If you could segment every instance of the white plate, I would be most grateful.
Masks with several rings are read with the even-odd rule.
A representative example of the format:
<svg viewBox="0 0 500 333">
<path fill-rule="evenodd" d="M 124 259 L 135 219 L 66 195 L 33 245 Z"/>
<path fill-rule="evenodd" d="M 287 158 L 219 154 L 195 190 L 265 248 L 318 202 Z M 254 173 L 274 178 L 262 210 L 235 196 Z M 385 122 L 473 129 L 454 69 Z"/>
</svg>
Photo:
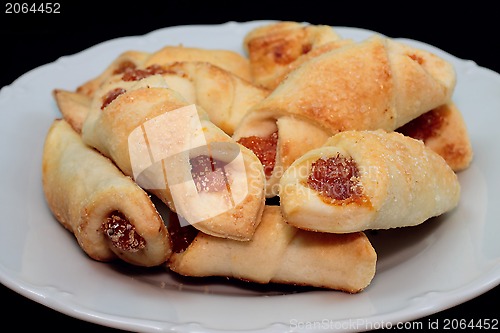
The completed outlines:
<svg viewBox="0 0 500 333">
<path fill-rule="evenodd" d="M 41 158 L 44 139 L 51 122 L 60 114 L 51 95 L 53 88 L 73 89 L 98 74 L 121 52 L 132 49 L 152 52 L 167 44 L 236 50 L 242 53 L 242 39 L 247 31 L 269 21 L 255 21 L 208 26 L 184 26 L 162 29 L 145 35 L 111 40 L 31 71 L 0 91 L 0 109 L 3 120 L 0 124 L 1 181 L 0 202 L 2 217 L 0 224 L 0 279 L 6 286 L 31 299 L 70 316 L 111 327 L 135 331 L 205 331 L 210 332 L 246 330 L 251 332 L 315 331 L 319 328 L 335 330 L 362 330 L 417 319 L 459 304 L 486 292 L 500 283 L 500 225 L 496 219 L 500 215 L 499 160 L 497 143 L 500 139 L 500 74 L 477 66 L 474 62 L 462 60 L 424 43 L 408 40 L 403 41 L 436 53 L 454 64 L 459 79 L 453 99 L 464 114 L 476 155 L 469 169 L 459 174 L 463 194 L 458 208 L 452 212 L 416 227 L 381 232 L 371 236 L 379 256 L 377 272 L 370 286 L 359 294 L 351 295 L 334 291 L 304 290 L 278 286 L 258 286 L 219 279 L 197 280 L 180 279 L 163 269 L 140 269 L 91 261 L 79 248 L 73 236 L 59 225 L 46 206 L 41 185 Z M 344 37 L 360 40 L 375 33 L 360 29 L 337 27 L 337 32 Z"/>
</svg>

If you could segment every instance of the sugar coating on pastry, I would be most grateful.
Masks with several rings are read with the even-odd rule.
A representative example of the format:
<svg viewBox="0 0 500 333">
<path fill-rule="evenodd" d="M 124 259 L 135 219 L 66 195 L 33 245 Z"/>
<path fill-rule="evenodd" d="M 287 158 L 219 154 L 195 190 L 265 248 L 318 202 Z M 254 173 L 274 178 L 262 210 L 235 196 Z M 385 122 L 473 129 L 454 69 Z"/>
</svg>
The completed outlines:
<svg viewBox="0 0 500 333">
<path fill-rule="evenodd" d="M 460 186 L 457 176 L 442 157 L 424 145 L 422 141 L 407 137 L 398 132 L 375 131 L 345 131 L 332 136 L 323 146 L 307 153 L 293 163 L 280 180 L 280 202 L 286 221 L 295 226 L 303 229 L 337 233 L 361 231 L 371 229 L 384 229 L 417 225 L 433 217 L 452 210 L 458 203 L 460 195 Z"/>
</svg>

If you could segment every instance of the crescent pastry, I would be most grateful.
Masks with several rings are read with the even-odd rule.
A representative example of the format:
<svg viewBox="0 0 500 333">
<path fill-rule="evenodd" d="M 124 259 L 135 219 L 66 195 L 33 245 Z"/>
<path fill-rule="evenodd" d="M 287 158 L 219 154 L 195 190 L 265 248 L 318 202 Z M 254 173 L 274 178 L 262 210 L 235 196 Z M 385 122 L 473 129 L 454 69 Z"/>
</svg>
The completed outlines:
<svg viewBox="0 0 500 333">
<path fill-rule="evenodd" d="M 381 129 L 392 131 L 430 110 L 446 103 L 450 100 L 456 81 L 455 71 L 451 64 L 431 53 L 408 46 L 390 39 L 375 35 L 359 43 L 353 43 L 309 59 L 286 76 L 285 80 L 262 101 L 250 109 L 237 128 L 232 138 L 242 143 L 250 141 L 250 149 L 258 150 L 259 139 L 274 138 L 275 145 L 267 148 L 266 154 L 275 157 L 268 167 L 266 190 L 267 197 L 277 195 L 277 184 L 282 173 L 288 167 L 291 160 L 318 146 L 316 144 L 341 131 L 350 130 L 370 130 Z M 284 133 L 278 121 L 285 117 L 294 124 L 294 133 Z M 285 146 L 293 147 L 294 157 L 286 159 L 287 150 Z M 277 168 L 276 174 L 272 171 Z"/>
<path fill-rule="evenodd" d="M 454 102 L 449 102 L 423 114 L 417 118 L 395 130 L 408 136 L 422 140 L 429 147 L 441 155 L 455 172 L 467 169 L 471 162 L 473 157 L 473 151 L 472 146 L 466 125 L 462 114 Z"/>
<path fill-rule="evenodd" d="M 49 130 L 44 144 L 42 178 L 43 188 L 48 205 L 56 218 L 64 227 L 73 233 L 84 252 L 90 257 L 99 261 L 110 261 L 117 258 L 132 264 L 142 266 L 155 266 L 164 263 L 171 254 L 171 241 L 165 225 L 147 193 L 128 177 L 123 174 L 111 161 L 83 143 L 80 137 L 65 120 L 55 120 Z"/>
<path fill-rule="evenodd" d="M 266 206 L 260 224 L 251 240 L 247 242 L 241 242 L 209 236 L 201 232 L 194 236 L 186 248 L 172 254 L 167 264 L 171 270 L 181 275 L 198 277 L 215 276 L 229 277 L 263 284 L 271 282 L 327 288 L 353 293 L 359 292 L 369 285 L 375 274 L 377 256 L 374 249 L 365 234 L 361 232 L 349 234 L 333 234 L 313 232 L 297 229 L 284 222 L 279 206 Z"/>
<path fill-rule="evenodd" d="M 208 115 L 201 107 L 189 103 L 177 92 L 168 88 L 162 75 L 152 75 L 137 81 L 113 81 L 108 85 L 104 84 L 96 94 L 82 129 L 82 137 L 85 143 L 93 147 L 112 160 L 127 175 L 131 177 L 143 188 L 154 194 L 183 218 L 185 223 L 193 224 L 196 228 L 214 236 L 245 240 L 250 239 L 260 220 L 265 200 L 263 168 L 259 160 L 252 151 L 238 144 L 228 135 L 210 121 Z"/>
<path fill-rule="evenodd" d="M 113 82 L 136 81 L 151 75 L 160 74 L 164 77 L 166 84 L 169 88 L 178 92 L 190 103 L 195 103 L 203 108 L 208 114 L 212 122 L 231 136 L 236 127 L 250 108 L 262 100 L 268 95 L 269 91 L 256 86 L 249 81 L 243 79 L 239 76 L 220 67 L 207 62 L 177 62 L 167 65 L 151 65 L 147 67 L 136 65 L 121 68 L 108 75 L 97 87 L 93 87 L 93 94 L 98 90 L 102 91 L 108 89 Z M 88 106 L 90 97 L 80 92 L 71 92 L 58 89 L 53 92 L 59 106 L 67 120 L 71 122 L 72 126 L 80 127 L 87 112 L 83 107 Z"/>
<path fill-rule="evenodd" d="M 453 209 L 458 203 L 460 195 L 460 185 L 455 173 L 441 156 L 426 146 L 422 141 L 405 136 L 400 133 L 377 130 L 375 131 L 344 131 L 333 136 L 321 147 L 310 151 L 295 161 L 286 171 L 280 181 L 280 201 L 285 219 L 289 224 L 303 229 L 337 233 L 347 233 L 372 229 L 384 229 L 417 225 L 432 217 L 440 215 Z"/>
<path fill-rule="evenodd" d="M 243 44 L 245 51 L 248 55 L 250 61 L 252 80 L 256 84 L 269 89 L 274 89 L 289 69 L 290 64 L 294 63 L 296 59 L 327 43 L 340 40 L 340 36 L 336 33 L 332 27 L 324 25 L 314 25 L 288 21 L 282 21 L 258 27 L 250 31 L 244 38 Z"/>
<path fill-rule="evenodd" d="M 254 85 L 249 81 L 243 79 L 233 73 L 207 62 L 178 62 L 171 65 L 163 67 L 163 75 L 169 88 L 177 91 L 191 103 L 195 103 L 203 108 L 208 114 L 212 122 L 228 134 L 232 135 L 236 127 L 250 108 L 262 100 L 268 95 L 269 91 Z"/>
<path fill-rule="evenodd" d="M 226 70 L 248 81 L 251 81 L 250 64 L 247 58 L 236 52 L 228 50 L 208 49 L 179 46 L 166 46 L 152 53 L 132 50 L 124 52 L 114 59 L 104 71 L 94 78 L 81 85 L 77 88 L 76 92 L 92 97 L 97 89 L 107 80 L 112 76 L 118 74 L 122 74 L 131 69 L 146 68 L 153 66 L 166 66 L 177 62 L 192 61 L 207 62 Z"/>
</svg>

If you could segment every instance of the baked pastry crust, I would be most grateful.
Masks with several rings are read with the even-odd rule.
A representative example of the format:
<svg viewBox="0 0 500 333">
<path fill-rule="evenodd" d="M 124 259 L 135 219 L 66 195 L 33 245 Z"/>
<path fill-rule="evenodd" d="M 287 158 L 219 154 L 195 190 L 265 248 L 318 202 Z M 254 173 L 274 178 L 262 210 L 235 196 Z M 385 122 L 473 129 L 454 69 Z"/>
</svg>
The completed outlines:
<svg viewBox="0 0 500 333">
<path fill-rule="evenodd" d="M 191 103 L 195 103 L 203 108 L 207 113 L 211 121 L 229 135 L 233 134 L 235 129 L 250 108 L 262 100 L 269 94 L 268 90 L 259 87 L 233 73 L 207 62 L 192 61 L 190 62 L 178 62 L 164 67 L 165 72 L 163 75 L 170 89 L 177 91 Z"/>
<path fill-rule="evenodd" d="M 264 177 L 261 163 L 252 151 L 238 144 L 227 134 L 211 122 L 207 114 L 201 107 L 188 103 L 179 93 L 168 88 L 163 77 L 159 75 L 153 75 L 135 82 L 111 81 L 109 85 L 103 85 L 93 101 L 90 112 L 83 125 L 82 134 L 84 142 L 112 160 L 127 175 L 131 177 L 142 187 L 155 195 L 187 221 L 198 229 L 208 234 L 240 240 L 249 240 L 260 220 L 265 199 L 264 190 Z M 193 180 L 191 160 L 201 155 L 222 161 L 224 165 L 225 186 L 215 191 L 201 191 Z M 101 96 L 106 96 L 108 92 L 117 89 L 123 89 L 121 94 L 103 107 Z M 200 181 L 209 183 L 208 178 Z"/>
<path fill-rule="evenodd" d="M 454 171 L 457 172 L 467 169 L 472 161 L 473 157 L 473 151 L 472 146 L 465 121 L 461 112 L 453 101 L 452 101 L 425 113 L 396 130 L 408 136 L 421 140 L 430 148 L 442 156 Z"/>
<path fill-rule="evenodd" d="M 181 46 L 174 46 L 168 45 L 153 53 L 143 64 L 143 67 L 147 67 L 153 65 L 158 65 L 163 66 L 179 62 L 207 62 L 234 74 L 247 81 L 251 81 L 250 61 L 244 56 L 234 51 L 221 49 L 210 49 Z"/>
<path fill-rule="evenodd" d="M 236 52 L 228 50 L 210 49 L 169 45 L 154 52 L 149 52 L 130 50 L 122 53 L 110 63 L 106 69 L 98 75 L 79 86 L 76 90 L 76 92 L 92 97 L 98 88 L 113 75 L 122 74 L 128 69 L 145 68 L 152 66 L 165 66 L 173 64 L 177 62 L 207 62 L 221 68 L 238 76 L 247 81 L 251 81 L 251 76 L 249 60 L 247 58 Z"/>
<path fill-rule="evenodd" d="M 50 209 L 58 221 L 75 236 L 82 250 L 90 257 L 99 261 L 109 261 L 119 259 L 132 264 L 142 266 L 156 266 L 164 263 L 171 254 L 171 241 L 163 220 L 157 211 L 148 194 L 132 180 L 121 172 L 111 161 L 83 143 L 80 137 L 65 120 L 59 119 L 53 122 L 47 134 L 43 154 L 42 184 L 46 200 Z"/>
<path fill-rule="evenodd" d="M 69 123 L 74 130 L 79 134 L 81 134 L 83 123 L 89 112 L 90 107 L 92 99 L 84 94 L 65 90 L 61 89 L 55 89 L 53 92 L 53 96 L 57 104 L 58 108 L 62 115 L 65 121 Z"/>
<path fill-rule="evenodd" d="M 463 117 L 451 98 L 457 80 L 451 64 L 431 53 L 377 35 L 360 42 L 341 38 L 332 27 L 287 21 L 259 27 L 247 33 L 242 44 L 249 58 L 232 51 L 170 46 L 151 53 L 131 50 L 121 54 L 101 73 L 72 91 L 57 89 L 52 92 L 63 118 L 55 120 L 47 135 L 43 159 L 43 186 L 48 205 L 59 223 L 73 233 L 84 253 L 99 261 L 121 260 L 140 266 L 164 265 L 177 274 L 193 277 L 219 276 L 261 283 L 278 283 L 317 287 L 358 293 L 370 285 L 376 270 L 377 255 L 364 231 L 412 226 L 452 211 L 459 201 L 460 187 L 455 172 L 469 167 L 473 153 Z M 332 182 L 320 173 L 330 166 L 341 168 Z M 167 229 L 153 202 L 171 213 Z M 266 205 L 266 197 L 279 199 L 280 206 Z M 337 193 L 328 189 L 338 185 L 342 189 Z M 267 176 L 268 162 L 272 165 L 272 174 Z M 180 221 L 177 227 L 173 215 Z"/>
<path fill-rule="evenodd" d="M 123 73 L 127 68 L 135 68 L 140 66 L 150 55 L 150 53 L 141 51 L 130 50 L 122 53 L 111 62 L 104 71 L 103 71 L 98 75 L 77 87 L 76 92 L 77 93 L 85 95 L 89 97 L 93 96 L 96 90 L 111 76 L 119 73 Z"/>
<path fill-rule="evenodd" d="M 287 149 L 279 146 L 285 144 L 293 147 L 298 155 L 317 147 L 317 143 L 336 133 L 347 130 L 373 130 L 380 129 L 392 131 L 432 109 L 449 102 L 456 83 L 455 71 L 451 64 L 431 53 L 408 46 L 390 39 L 375 35 L 361 42 L 347 45 L 338 49 L 323 53 L 308 60 L 287 75 L 284 81 L 263 100 L 250 109 L 237 128 L 233 136 L 237 140 L 251 136 L 266 136 L 278 129 L 278 137 L 287 136 L 288 140 L 278 141 L 278 151 L 276 163 L 280 170 L 286 170 L 290 161 L 283 160 L 285 154 L 278 155 Z M 292 134 L 281 134 L 278 120 L 283 117 L 293 118 L 298 129 L 302 122 L 313 139 L 305 140 L 299 134 L 295 140 Z M 267 197 L 279 194 L 275 190 L 281 172 L 273 175 L 268 180 Z"/>
<path fill-rule="evenodd" d="M 167 264 L 171 270 L 181 275 L 198 277 L 215 276 L 222 276 L 260 283 L 274 282 L 288 284 L 310 286 L 340 290 L 351 293 L 358 293 L 369 285 L 375 274 L 377 256 L 370 242 L 364 233 L 340 234 L 330 234 L 304 231 L 288 225 L 283 218 L 279 206 L 265 206 L 262 220 L 252 239 L 247 242 L 241 242 L 209 236 L 203 233 L 199 233 L 185 251 L 172 254 Z"/>
<path fill-rule="evenodd" d="M 268 89 L 274 89 L 290 69 L 290 66 L 298 59 L 319 47 L 330 42 L 339 41 L 341 38 L 332 27 L 325 25 L 318 25 L 306 24 L 290 21 L 282 21 L 258 27 L 250 31 L 244 38 L 243 44 L 245 51 L 249 58 L 253 83 Z"/>
<path fill-rule="evenodd" d="M 418 225 L 432 217 L 440 215 L 450 211 L 457 206 L 460 196 L 460 184 L 456 175 L 443 158 L 420 141 L 395 132 L 378 131 L 344 131 L 333 136 L 321 147 L 307 153 L 297 160 L 287 169 L 280 182 L 280 201 L 285 219 L 291 225 L 308 230 L 337 233 L 347 233 L 372 229 L 385 229 Z M 312 175 L 313 164 L 319 160 L 324 161 L 337 156 L 347 159 L 352 159 L 354 164 L 336 166 L 318 175 Z M 329 195 L 328 188 L 329 183 L 338 186 L 338 192 L 350 192 L 347 197 Z M 311 187 L 311 176 L 323 182 L 324 187 Z M 346 189 L 342 187 L 341 180 L 350 187 Z M 338 179 L 345 174 L 346 180 Z"/>
</svg>

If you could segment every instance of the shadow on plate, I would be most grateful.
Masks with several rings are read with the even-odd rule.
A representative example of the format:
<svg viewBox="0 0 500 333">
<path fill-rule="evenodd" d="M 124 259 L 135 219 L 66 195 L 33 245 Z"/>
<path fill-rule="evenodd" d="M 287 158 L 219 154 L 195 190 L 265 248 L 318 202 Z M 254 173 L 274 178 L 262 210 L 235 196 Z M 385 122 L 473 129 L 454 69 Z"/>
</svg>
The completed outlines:
<svg viewBox="0 0 500 333">
<path fill-rule="evenodd" d="M 281 284 L 275 283 L 262 284 L 231 278 L 214 276 L 212 277 L 192 277 L 182 276 L 170 270 L 165 266 L 160 266 L 148 268 L 130 265 L 123 262 L 110 263 L 110 268 L 120 273 L 156 287 L 160 289 L 193 292 L 197 293 L 236 296 L 266 296 L 285 295 L 312 291 L 323 290 L 325 289 L 306 286 Z"/>
<path fill-rule="evenodd" d="M 394 267 L 409 260 L 413 257 L 419 254 L 438 240 L 439 236 L 438 230 L 447 222 L 446 214 L 440 216 L 431 218 L 424 222 L 416 226 L 398 228 L 383 230 L 369 230 L 365 232 L 377 254 L 377 273 Z"/>
<path fill-rule="evenodd" d="M 243 296 L 268 296 L 285 295 L 315 291 L 327 290 L 327 289 L 305 286 L 273 283 L 263 284 L 224 277 L 186 277 L 169 270 L 166 265 L 157 266 L 148 268 L 130 265 L 124 262 L 109 263 L 111 269 L 142 282 L 163 290 L 184 291 L 207 294 Z M 417 226 L 383 230 L 369 230 L 365 232 L 377 253 L 377 273 L 394 267 L 409 260 L 437 241 L 436 230 L 440 228 L 446 220 L 445 215 L 432 218 Z"/>
</svg>

